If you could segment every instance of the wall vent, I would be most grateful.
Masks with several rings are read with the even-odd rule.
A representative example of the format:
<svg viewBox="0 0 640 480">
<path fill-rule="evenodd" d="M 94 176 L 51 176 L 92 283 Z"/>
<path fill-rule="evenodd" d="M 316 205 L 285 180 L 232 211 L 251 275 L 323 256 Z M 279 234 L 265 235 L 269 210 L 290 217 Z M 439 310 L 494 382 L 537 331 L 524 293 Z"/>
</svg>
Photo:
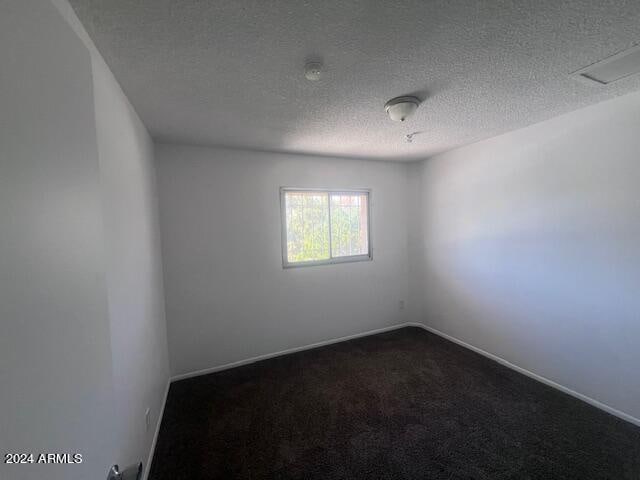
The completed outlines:
<svg viewBox="0 0 640 480">
<path fill-rule="evenodd" d="M 576 71 L 571 74 L 574 78 L 591 84 L 607 85 L 616 81 L 632 75 L 640 73 L 640 45 L 638 45 L 618 53 L 586 67 Z"/>
</svg>

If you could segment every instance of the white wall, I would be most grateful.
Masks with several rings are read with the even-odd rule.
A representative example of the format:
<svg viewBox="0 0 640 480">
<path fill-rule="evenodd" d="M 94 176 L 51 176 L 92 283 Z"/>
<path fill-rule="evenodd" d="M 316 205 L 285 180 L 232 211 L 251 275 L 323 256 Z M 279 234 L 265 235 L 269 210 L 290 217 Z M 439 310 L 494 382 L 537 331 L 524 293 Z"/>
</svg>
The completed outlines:
<svg viewBox="0 0 640 480">
<path fill-rule="evenodd" d="M 51 3 L 33 0 L 2 2 L 0 10 L 0 191 L 0 372 L 0 452 L 27 452 L 82 453 L 85 458 L 82 465 L 0 465 L 0 478 L 9 480 L 101 478 L 112 460 L 114 440 L 109 424 L 114 415 L 109 323 L 104 265 L 104 246 L 93 94 L 89 53 Z"/>
<path fill-rule="evenodd" d="M 412 283 L 422 284 L 423 311 L 426 324 L 628 414 L 640 419 L 640 347 L 640 196 L 639 192 L 640 172 L 640 94 L 633 94 L 580 110 L 540 124 L 443 154 L 414 167 L 415 181 L 421 193 L 422 229 L 417 236 L 415 258 L 423 254 L 422 268 L 412 270 Z"/>
<path fill-rule="evenodd" d="M 0 89 L 1 110 L 0 181 L 0 308 L 4 331 L 0 341 L 2 427 L 0 431 L 0 451 L 82 453 L 86 458 L 81 466 L 0 467 L 2 479 L 71 479 L 104 478 L 111 463 L 127 464 L 147 459 L 169 376 L 152 143 L 147 132 L 66 1 L 12 1 L 1 6 L 0 53 L 3 66 Z M 147 430 L 143 414 L 148 406 L 151 410 L 151 426 Z"/>
<path fill-rule="evenodd" d="M 169 376 L 169 366 L 162 276 L 153 144 L 150 136 L 106 64 L 66 0 L 53 0 L 91 53 L 102 200 L 105 229 L 106 264 L 116 416 L 113 420 L 117 440 L 114 461 L 126 465 L 143 461 L 146 467 L 156 425 L 159 420 Z M 147 408 L 151 409 L 148 429 L 144 417 Z"/>
<path fill-rule="evenodd" d="M 156 425 L 159 419 L 169 379 L 169 365 L 164 303 L 153 155 L 153 145 L 147 132 L 102 61 L 94 61 L 94 70 L 98 141 L 106 244 L 107 276 L 114 384 L 117 416 L 115 420 L 117 444 L 116 460 L 123 466 L 141 461 L 146 465 Z M 149 428 L 145 423 L 146 408 L 150 409 Z"/>
<path fill-rule="evenodd" d="M 168 332 L 172 374 L 181 374 L 303 345 L 400 323 L 408 318 L 407 309 L 399 310 L 399 301 L 408 299 L 408 275 L 406 221 L 407 181 L 406 166 L 398 164 L 167 145 L 156 145 Z M 288 269 L 282 267 L 279 191 L 280 186 L 372 189 L 372 231 L 373 261 Z"/>
</svg>

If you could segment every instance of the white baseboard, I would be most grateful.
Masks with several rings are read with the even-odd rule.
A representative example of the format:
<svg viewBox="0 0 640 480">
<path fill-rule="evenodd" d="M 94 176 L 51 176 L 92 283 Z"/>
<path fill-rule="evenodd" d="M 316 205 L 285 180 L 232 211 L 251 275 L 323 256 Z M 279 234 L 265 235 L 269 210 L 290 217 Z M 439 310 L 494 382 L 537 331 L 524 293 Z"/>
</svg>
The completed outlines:
<svg viewBox="0 0 640 480">
<path fill-rule="evenodd" d="M 421 323 L 408 322 L 391 326 L 327 340 L 254 357 L 209 368 L 177 375 L 170 378 L 162 406 L 162 410 L 159 416 L 147 463 L 144 471 L 143 480 L 147 480 L 149 473 L 163 416 L 170 384 L 172 382 L 229 369 L 280 356 L 367 336 L 407 327 L 418 327 L 423 329 L 484 356 L 522 374 L 585 402 L 617 417 L 636 425 L 640 427 L 640 419 L 612 407 L 530 371 L 516 365 L 500 357 L 431 327 L 425 325 Z"/>
<path fill-rule="evenodd" d="M 320 347 L 353 339 L 385 332 L 409 326 L 423 327 L 423 324 L 409 323 L 403 323 L 391 326 L 368 331 L 318 342 L 302 346 L 262 355 L 221 365 L 182 374 L 176 375 L 171 378 L 171 382 L 177 381 L 221 371 L 237 367 L 280 356 Z"/>
<path fill-rule="evenodd" d="M 147 480 L 150 472 L 154 454 L 160 430 L 161 425 L 163 418 L 171 382 L 171 379 L 169 379 L 166 386 L 163 399 L 157 421 L 155 429 L 146 464 L 143 467 L 143 480 Z"/>
<path fill-rule="evenodd" d="M 428 331 L 457 344 L 482 355 L 520 373 L 583 401 L 606 412 L 638 426 L 640 426 L 640 419 L 612 407 L 571 389 L 540 375 L 518 366 L 504 359 L 436 329 L 425 325 L 416 323 L 412 325 L 421 327 Z"/>
</svg>

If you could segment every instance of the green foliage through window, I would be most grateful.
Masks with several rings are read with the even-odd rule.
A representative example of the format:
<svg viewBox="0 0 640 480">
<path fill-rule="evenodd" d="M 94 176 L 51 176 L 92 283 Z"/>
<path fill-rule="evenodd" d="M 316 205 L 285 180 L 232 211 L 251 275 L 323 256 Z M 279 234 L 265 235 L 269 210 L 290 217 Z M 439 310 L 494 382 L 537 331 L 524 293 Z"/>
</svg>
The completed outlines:
<svg viewBox="0 0 640 480">
<path fill-rule="evenodd" d="M 327 261 L 333 258 L 368 255 L 369 251 L 368 218 L 368 192 L 290 191 L 284 191 L 284 200 L 287 250 L 286 251 L 288 263 L 297 263 Z"/>
</svg>

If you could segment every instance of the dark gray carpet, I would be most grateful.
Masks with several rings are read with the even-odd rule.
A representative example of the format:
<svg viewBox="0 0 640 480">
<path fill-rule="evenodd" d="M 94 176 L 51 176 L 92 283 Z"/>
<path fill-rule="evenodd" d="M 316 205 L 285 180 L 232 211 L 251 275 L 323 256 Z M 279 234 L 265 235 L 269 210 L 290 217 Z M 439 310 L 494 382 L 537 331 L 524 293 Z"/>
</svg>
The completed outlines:
<svg viewBox="0 0 640 480">
<path fill-rule="evenodd" d="M 403 329 L 298 353 L 175 383 L 171 387 L 149 480 L 276 479 L 511 479 L 640 480 L 640 429 L 419 328 Z"/>
</svg>

